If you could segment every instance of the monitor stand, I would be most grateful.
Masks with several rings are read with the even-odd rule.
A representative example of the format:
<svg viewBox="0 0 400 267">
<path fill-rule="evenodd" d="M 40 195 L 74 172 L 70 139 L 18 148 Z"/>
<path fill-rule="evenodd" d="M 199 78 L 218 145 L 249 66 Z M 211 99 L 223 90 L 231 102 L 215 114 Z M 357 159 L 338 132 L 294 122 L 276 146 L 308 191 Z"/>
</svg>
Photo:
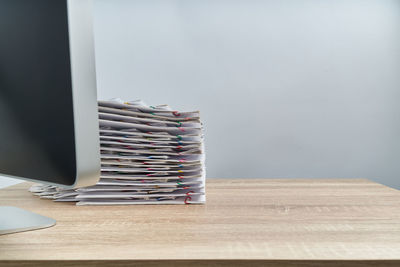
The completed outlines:
<svg viewBox="0 0 400 267">
<path fill-rule="evenodd" d="M 19 208 L 8 206 L 0 206 L 0 235 L 39 229 L 50 227 L 56 224 L 56 220 L 34 213 Z"/>
</svg>

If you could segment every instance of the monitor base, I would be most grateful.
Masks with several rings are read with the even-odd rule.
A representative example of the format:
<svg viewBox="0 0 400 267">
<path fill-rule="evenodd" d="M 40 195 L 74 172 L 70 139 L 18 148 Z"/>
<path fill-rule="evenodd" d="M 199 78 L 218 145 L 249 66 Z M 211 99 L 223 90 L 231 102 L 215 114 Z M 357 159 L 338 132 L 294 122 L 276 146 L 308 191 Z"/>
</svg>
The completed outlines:
<svg viewBox="0 0 400 267">
<path fill-rule="evenodd" d="M 56 224 L 56 221 L 53 219 L 15 207 L 5 206 L 0 206 L 0 235 L 40 229 L 50 227 Z"/>
</svg>

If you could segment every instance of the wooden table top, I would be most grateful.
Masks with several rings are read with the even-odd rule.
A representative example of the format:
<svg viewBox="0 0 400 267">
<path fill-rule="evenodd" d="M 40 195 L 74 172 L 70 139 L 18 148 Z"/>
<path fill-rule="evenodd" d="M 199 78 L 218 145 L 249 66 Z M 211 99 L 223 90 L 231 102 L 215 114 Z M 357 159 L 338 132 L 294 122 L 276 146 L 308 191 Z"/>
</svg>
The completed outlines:
<svg viewBox="0 0 400 267">
<path fill-rule="evenodd" d="M 27 190 L 31 183 L 24 183 L 0 190 L 0 205 L 10 205 L 30 210 L 57 220 L 57 225 L 46 229 L 0 236 L 0 266 L 28 266 L 40 263 L 59 266 L 85 263 L 89 265 L 143 264 L 147 263 L 156 264 L 162 262 L 171 266 L 183 266 L 216 263 L 228 266 L 232 264 L 231 260 L 237 260 L 236 265 L 246 266 L 263 265 L 284 266 L 300 262 L 307 266 L 317 266 L 323 261 L 329 266 L 337 264 L 370 264 L 374 266 L 400 266 L 400 191 L 363 179 L 207 179 L 207 203 L 203 205 L 84 206 L 76 206 L 70 203 L 57 203 L 32 196 Z"/>
</svg>

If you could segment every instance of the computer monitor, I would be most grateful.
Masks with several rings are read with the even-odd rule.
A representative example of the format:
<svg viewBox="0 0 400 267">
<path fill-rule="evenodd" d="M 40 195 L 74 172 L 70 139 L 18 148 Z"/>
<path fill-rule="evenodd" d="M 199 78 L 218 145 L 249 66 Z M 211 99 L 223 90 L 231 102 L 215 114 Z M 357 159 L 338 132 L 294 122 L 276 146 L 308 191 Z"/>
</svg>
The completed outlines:
<svg viewBox="0 0 400 267">
<path fill-rule="evenodd" d="M 100 174 L 99 128 L 97 106 L 93 32 L 91 10 L 92 4 L 90 0 L 0 0 L 0 176 L 4 176 L 72 188 L 93 185 L 98 181 Z M 46 227 L 54 225 L 54 220 L 19 209 L 10 207 L 0 207 L 0 234 Z"/>
</svg>

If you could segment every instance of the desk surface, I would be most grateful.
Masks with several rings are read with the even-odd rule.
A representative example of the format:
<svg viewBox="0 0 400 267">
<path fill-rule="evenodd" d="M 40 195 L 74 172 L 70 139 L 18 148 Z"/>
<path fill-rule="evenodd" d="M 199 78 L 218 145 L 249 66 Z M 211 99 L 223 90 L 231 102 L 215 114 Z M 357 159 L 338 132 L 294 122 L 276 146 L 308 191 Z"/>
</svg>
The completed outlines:
<svg viewBox="0 0 400 267">
<path fill-rule="evenodd" d="M 235 263 L 242 266 L 266 265 L 285 266 L 296 261 L 308 266 L 318 266 L 323 259 L 328 266 L 343 263 L 399 266 L 400 260 L 400 191 L 363 179 L 272 179 L 208 179 L 207 184 L 207 205 L 127 206 L 77 206 L 67 203 L 56 203 L 32 196 L 27 190 L 30 184 L 25 183 L 0 190 L 0 205 L 11 205 L 27 209 L 57 219 L 57 225 L 47 229 L 0 236 L 0 266 L 45 263 L 53 266 L 56 260 L 59 266 L 85 262 L 90 265 L 108 264 L 145 263 L 157 264 L 162 260 L 171 266 L 187 266 L 215 262 L 229 266 L 232 260 L 242 260 Z"/>
</svg>

